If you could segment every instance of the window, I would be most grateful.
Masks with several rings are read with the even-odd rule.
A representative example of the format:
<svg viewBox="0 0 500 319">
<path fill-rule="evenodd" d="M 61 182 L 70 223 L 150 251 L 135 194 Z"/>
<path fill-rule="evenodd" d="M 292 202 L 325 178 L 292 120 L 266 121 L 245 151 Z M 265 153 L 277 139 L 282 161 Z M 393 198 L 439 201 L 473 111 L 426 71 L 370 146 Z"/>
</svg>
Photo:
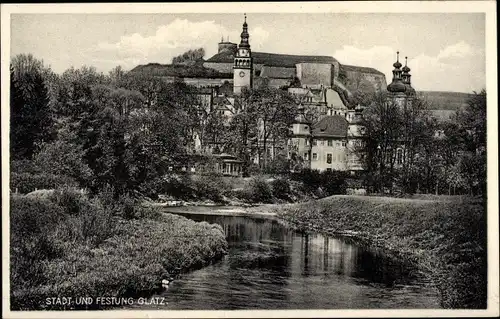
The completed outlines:
<svg viewBox="0 0 500 319">
<path fill-rule="evenodd" d="M 305 141 L 305 145 L 308 146 L 309 145 L 309 141 L 307 138 Z"/>
<path fill-rule="evenodd" d="M 317 153 L 312 153 L 312 158 L 313 160 L 317 160 Z"/>
<path fill-rule="evenodd" d="M 328 140 L 328 146 L 333 146 L 333 141 L 332 140 Z"/>
<path fill-rule="evenodd" d="M 345 147 L 346 146 L 346 142 L 344 141 L 342 141 L 342 146 Z"/>
<path fill-rule="evenodd" d="M 324 141 L 322 139 L 320 142 L 321 147 L 322 146 L 324 145 Z"/>
<path fill-rule="evenodd" d="M 308 153 L 304 153 L 304 157 L 303 155 L 304 160 L 308 160 Z"/>
<path fill-rule="evenodd" d="M 304 129 L 307 130 L 308 128 L 307 124 L 305 127 L 304 125 Z"/>
<path fill-rule="evenodd" d="M 403 162 L 403 154 L 402 149 L 398 149 L 397 152 L 397 164 L 402 164 Z"/>
<path fill-rule="evenodd" d="M 317 144 L 317 140 L 313 140 L 312 143 L 313 146 L 316 146 Z"/>
<path fill-rule="evenodd" d="M 327 156 L 327 161 L 326 159 L 327 164 L 331 164 L 332 162 L 332 154 L 328 153 Z"/>
</svg>

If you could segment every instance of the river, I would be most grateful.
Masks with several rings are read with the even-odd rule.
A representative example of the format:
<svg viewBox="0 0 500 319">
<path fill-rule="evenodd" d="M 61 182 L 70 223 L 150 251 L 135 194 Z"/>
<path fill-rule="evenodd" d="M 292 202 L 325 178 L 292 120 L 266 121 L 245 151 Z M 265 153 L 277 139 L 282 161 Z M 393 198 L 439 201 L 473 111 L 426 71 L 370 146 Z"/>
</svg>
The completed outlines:
<svg viewBox="0 0 500 319">
<path fill-rule="evenodd" d="M 425 280 L 409 267 L 394 261 L 381 251 L 360 246 L 348 239 L 329 237 L 314 233 L 306 234 L 296 232 L 269 218 L 259 218 L 202 214 L 183 214 L 182 215 L 193 220 L 219 224 L 223 227 L 229 244 L 229 253 L 221 261 L 190 273 L 183 275 L 172 283 L 160 296 L 165 298 L 166 304 L 141 306 L 148 309 L 205 310 L 279 309 L 368 309 L 377 308 L 394 309 L 439 308 L 439 300 L 436 292 Z"/>
</svg>

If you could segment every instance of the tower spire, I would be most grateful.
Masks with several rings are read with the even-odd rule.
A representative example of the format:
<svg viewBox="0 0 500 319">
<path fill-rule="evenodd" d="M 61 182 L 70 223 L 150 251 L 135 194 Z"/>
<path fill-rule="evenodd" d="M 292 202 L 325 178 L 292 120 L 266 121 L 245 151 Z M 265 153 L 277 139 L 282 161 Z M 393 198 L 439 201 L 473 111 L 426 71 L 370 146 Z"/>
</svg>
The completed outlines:
<svg viewBox="0 0 500 319">
<path fill-rule="evenodd" d="M 248 25 L 246 19 L 246 12 L 244 15 L 244 21 L 241 36 L 241 41 L 239 47 L 244 48 L 250 48 L 249 40 Z"/>
<path fill-rule="evenodd" d="M 397 92 L 405 92 L 406 88 L 406 87 L 402 80 L 402 72 L 401 68 L 402 64 L 399 61 L 399 51 L 397 51 L 397 61 L 393 64 L 394 68 L 395 69 L 391 72 L 393 73 L 393 78 L 392 83 L 387 86 L 388 91 L 396 93 Z"/>
</svg>

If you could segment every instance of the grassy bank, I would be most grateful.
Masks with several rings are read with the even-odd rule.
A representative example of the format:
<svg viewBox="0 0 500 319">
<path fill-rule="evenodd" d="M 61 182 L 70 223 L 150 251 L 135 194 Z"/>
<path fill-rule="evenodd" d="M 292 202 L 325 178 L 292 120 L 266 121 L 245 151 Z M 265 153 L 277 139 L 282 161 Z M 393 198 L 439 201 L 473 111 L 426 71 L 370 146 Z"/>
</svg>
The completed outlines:
<svg viewBox="0 0 500 319">
<path fill-rule="evenodd" d="M 46 298 L 59 297 L 119 297 L 131 297 L 146 296 L 161 288 L 161 280 L 177 273 L 200 267 L 222 257 L 228 248 L 221 226 L 204 223 L 198 223 L 176 215 L 160 213 L 156 208 L 119 206 L 128 211 L 120 215 L 97 199 L 91 200 L 75 192 L 61 191 L 43 197 L 15 196 L 11 197 L 11 309 L 51 309 L 72 308 L 76 306 L 47 305 Z"/>
<path fill-rule="evenodd" d="M 311 230 L 332 234 L 354 232 L 358 239 L 372 245 L 382 247 L 393 254 L 414 264 L 430 277 L 440 292 L 442 306 L 446 308 L 486 308 L 487 289 L 486 244 L 486 212 L 484 204 L 478 200 L 466 198 L 447 199 L 403 199 L 380 197 L 336 196 L 319 200 L 285 207 L 276 211 L 277 215 L 298 229 L 306 231 Z"/>
</svg>

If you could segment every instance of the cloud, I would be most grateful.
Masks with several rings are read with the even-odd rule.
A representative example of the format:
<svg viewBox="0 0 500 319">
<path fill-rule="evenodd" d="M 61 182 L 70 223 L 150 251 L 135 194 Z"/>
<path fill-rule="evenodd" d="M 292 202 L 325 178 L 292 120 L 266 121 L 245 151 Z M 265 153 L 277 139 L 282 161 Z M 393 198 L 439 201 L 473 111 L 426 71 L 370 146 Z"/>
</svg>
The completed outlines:
<svg viewBox="0 0 500 319">
<path fill-rule="evenodd" d="M 172 58 L 188 50 L 203 47 L 206 52 L 205 59 L 217 53 L 217 44 L 223 36 L 226 41 L 228 37 L 233 42 L 239 42 L 240 34 L 241 30 L 227 30 L 224 26 L 213 21 L 192 22 L 185 19 L 176 19 L 169 24 L 158 27 L 153 35 L 147 36 L 136 33 L 122 36 L 117 42 L 101 42 L 87 54 L 92 55 L 94 60 L 100 60 L 103 64 L 107 61 L 113 62 L 109 68 L 119 64 L 126 68 L 132 68 L 138 64 L 145 63 L 170 63 Z M 251 37 L 252 48 L 257 49 L 262 47 L 269 37 L 269 33 L 259 25 L 249 29 Z"/>
<path fill-rule="evenodd" d="M 467 43 L 463 41 L 460 42 L 453 45 L 448 46 L 439 52 L 437 58 L 443 60 L 443 59 L 452 58 L 463 58 L 471 56 L 474 54 L 474 49 Z"/>
<path fill-rule="evenodd" d="M 470 92 L 474 90 L 479 90 L 485 86 L 485 57 L 484 50 L 480 50 L 473 47 L 464 41 L 443 47 L 438 54 L 434 56 L 423 53 L 413 57 L 409 56 L 408 65 L 412 70 L 412 85 L 418 90 L 424 90 Z M 357 65 L 361 66 L 372 67 L 384 73 L 388 84 L 392 81 L 392 65 L 395 61 L 396 53 L 397 50 L 387 46 L 377 46 L 367 49 L 361 49 L 351 46 L 343 46 L 343 48 L 334 52 L 334 57 L 338 59 L 340 63 Z M 403 64 L 403 57 L 405 53 L 403 52 L 400 60 Z"/>
</svg>

